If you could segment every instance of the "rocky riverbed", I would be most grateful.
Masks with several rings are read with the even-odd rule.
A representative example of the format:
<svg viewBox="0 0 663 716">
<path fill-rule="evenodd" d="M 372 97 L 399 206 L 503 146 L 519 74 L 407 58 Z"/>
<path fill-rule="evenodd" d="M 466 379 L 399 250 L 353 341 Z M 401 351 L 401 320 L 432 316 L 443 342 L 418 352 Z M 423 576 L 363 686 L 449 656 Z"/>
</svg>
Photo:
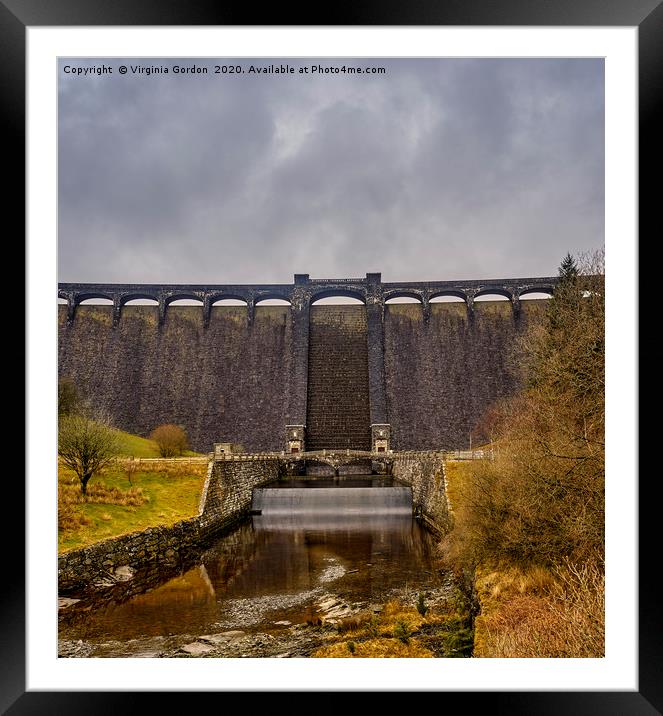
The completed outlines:
<svg viewBox="0 0 663 716">
<path fill-rule="evenodd" d="M 291 622 L 286 617 L 266 624 L 264 620 L 258 625 L 254 624 L 255 604 L 235 605 L 233 613 L 234 628 L 228 628 L 227 623 L 218 625 L 218 631 L 197 635 L 186 634 L 153 636 L 122 641 L 90 641 L 61 639 L 59 643 L 59 656 L 63 658 L 133 657 L 153 658 L 299 658 L 311 656 L 316 650 L 338 639 L 341 631 L 356 622 L 365 622 L 373 617 L 379 618 L 385 607 L 385 603 L 347 602 L 337 594 L 328 592 L 316 597 L 305 621 Z M 424 593 L 425 602 L 431 615 L 447 611 L 454 589 L 450 579 Z M 437 628 L 433 623 L 413 632 L 413 636 L 419 634 L 437 656 L 446 655 L 435 647 Z M 387 595 L 392 602 L 397 600 L 412 609 L 418 596 L 404 588 Z M 73 608 L 76 603 L 63 603 L 60 611 Z"/>
</svg>

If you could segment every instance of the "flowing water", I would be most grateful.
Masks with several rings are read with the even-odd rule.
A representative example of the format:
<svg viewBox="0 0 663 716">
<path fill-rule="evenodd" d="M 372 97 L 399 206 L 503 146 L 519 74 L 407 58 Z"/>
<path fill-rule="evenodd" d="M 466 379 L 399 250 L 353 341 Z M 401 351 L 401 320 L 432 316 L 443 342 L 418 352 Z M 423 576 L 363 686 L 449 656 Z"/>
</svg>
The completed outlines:
<svg viewBox="0 0 663 716">
<path fill-rule="evenodd" d="M 356 477 L 283 481 L 254 491 L 253 516 L 239 528 L 222 537 L 195 558 L 189 569 L 132 597 L 90 604 L 84 600 L 67 609 L 60 625 L 60 639 L 72 642 L 80 640 L 91 646 L 92 655 L 132 656 L 144 639 L 155 637 L 195 637 L 231 630 L 271 634 L 330 615 L 329 604 L 335 604 L 340 615 L 345 607 L 373 607 L 395 596 L 439 586 L 439 575 L 435 568 L 435 552 L 433 538 L 412 517 L 412 489 L 386 478 Z M 113 650 L 103 648 L 112 641 Z"/>
</svg>

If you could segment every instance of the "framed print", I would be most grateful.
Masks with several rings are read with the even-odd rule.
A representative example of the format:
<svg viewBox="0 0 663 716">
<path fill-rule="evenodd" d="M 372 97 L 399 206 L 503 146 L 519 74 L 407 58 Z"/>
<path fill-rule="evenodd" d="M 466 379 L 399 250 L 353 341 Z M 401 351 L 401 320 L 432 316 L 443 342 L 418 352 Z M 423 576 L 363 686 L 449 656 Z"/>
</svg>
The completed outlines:
<svg viewBox="0 0 663 716">
<path fill-rule="evenodd" d="M 26 591 L 8 590 L 4 598 L 3 709 L 11 713 L 139 708 L 153 691 L 445 691 L 477 703 L 495 699 L 511 712 L 655 713 L 663 707 L 656 675 L 660 667 L 660 625 L 641 554 L 653 540 L 649 485 L 637 482 L 637 301 L 623 299 L 638 292 L 638 230 L 652 205 L 653 186 L 636 178 L 655 162 L 658 139 L 652 112 L 660 90 L 661 9 L 657 2 L 613 5 L 609 11 L 580 4 L 487 7 L 374 10 L 312 22 L 266 16 L 260 25 L 245 25 L 235 10 L 70 3 L 62 7 L 8 1 L 0 6 L 7 142 L 13 164 L 6 206 L 26 205 L 26 298 L 26 560 L 15 554 L 14 572 Z M 472 450 L 475 432 L 421 418 L 393 388 L 393 375 L 409 380 L 382 328 L 388 298 L 419 300 L 425 321 L 433 298 L 460 292 L 467 306 L 502 290 L 517 316 L 527 295 L 550 289 L 544 281 L 489 287 L 482 260 L 505 275 L 542 276 L 534 255 L 520 258 L 532 272 L 507 271 L 522 227 L 549 262 L 565 241 L 606 233 L 606 556 L 607 592 L 605 657 L 581 659 L 366 659 L 350 664 L 356 644 L 338 659 L 254 658 L 298 654 L 228 653 L 229 658 L 157 658 L 182 652 L 133 652 L 85 654 L 74 645 L 83 634 L 71 630 L 72 652 L 58 654 L 55 568 L 53 463 L 56 447 L 57 364 L 75 360 L 75 344 L 56 350 L 58 330 L 48 305 L 57 282 L 61 320 L 85 319 L 88 299 L 99 299 L 113 331 L 147 300 L 162 347 L 170 340 L 164 330 L 184 299 L 203 305 L 200 334 L 217 320 L 216 301 L 241 301 L 242 346 L 255 336 L 261 301 L 290 303 L 274 308 L 274 342 L 282 329 L 296 348 L 292 360 L 269 373 L 278 393 L 259 381 L 222 386 L 225 403 L 171 422 L 185 422 L 195 450 L 212 461 L 202 492 L 212 502 L 216 465 L 269 454 L 291 475 L 304 453 L 338 476 L 342 450 L 391 475 L 393 464 L 382 453 L 431 449 L 427 431 L 459 431 L 454 447 Z M 366 305 L 367 377 L 355 391 L 366 393 L 366 434 L 332 446 L 324 436 L 330 425 L 315 413 L 314 381 L 334 394 L 335 379 L 314 366 L 315 339 L 345 367 L 364 349 L 337 348 L 309 306 L 334 294 Z M 285 85 L 279 75 L 301 73 L 309 64 L 332 73 L 354 57 L 398 80 L 399 92 L 382 91 L 379 81 Z M 497 162 L 496 145 L 504 139 L 499 122 L 537 115 L 546 107 L 554 164 L 531 174 L 529 163 L 548 136 L 509 131 L 510 146 L 499 156 L 501 187 L 481 165 Z M 457 145 L 418 154 L 404 182 L 397 168 L 399 142 L 420 143 L 435 112 L 456 129 Z M 500 96 L 491 93 L 491 70 L 509 59 L 509 97 L 522 114 L 500 114 Z M 470 102 L 481 126 L 474 145 L 466 139 L 451 102 Z M 264 437 L 254 415 L 222 422 L 231 401 L 256 401 L 265 424 Z M 434 104 L 430 65 L 445 62 L 447 107 Z M 163 373 L 161 358 L 131 385 L 128 370 L 110 389 L 116 395 Z M 229 85 L 227 68 L 261 67 L 268 78 Z M 225 180 L 212 167 L 215 148 L 232 146 Z M 477 285 L 450 286 L 466 265 L 477 271 Z M 173 353 L 185 358 L 186 320 L 173 335 Z M 510 183 L 523 193 L 526 175 L 532 212 L 509 196 Z M 549 94 L 535 102 L 517 90 L 530 81 Z M 305 343 L 297 339 L 298 301 L 306 302 Z M 167 367 L 192 390 L 186 370 L 174 357 Z M 429 236 L 446 223 L 446 255 Z M 195 590 L 218 586 L 203 565 Z M 146 435 L 161 419 L 149 415 L 134 432 Z M 246 346 L 235 354 L 239 363 L 259 360 Z M 472 195 L 500 197 L 489 212 Z M 582 194 L 589 175 L 599 188 L 595 197 Z M 420 340 L 405 331 L 415 363 Z M 363 160 L 362 179 L 343 167 Z M 326 193 L 325 173 L 344 184 Z M 474 235 L 491 232 L 494 240 L 472 245 Z M 533 62 L 550 69 L 531 81 Z M 94 130 L 77 125 L 82 107 Z M 361 125 L 361 143 L 343 143 Z M 125 112 L 135 112 L 133 125 L 117 119 Z M 371 104 L 362 125 L 356 107 Z M 421 406 L 431 397 L 409 388 Z M 414 238 L 395 249 L 407 229 Z M 256 444 L 247 441 L 244 424 L 252 429 Z M 159 350 L 143 337 L 146 354 Z M 306 558 L 309 571 L 320 544 Z M 299 152 L 297 172 L 287 161 Z M 98 356 L 89 379 L 104 365 Z M 482 363 L 466 363 L 482 376 Z M 114 75 L 103 84 L 102 66 Z M 423 358 L 415 370 L 428 376 Z M 207 129 L 196 120 L 209 115 Z"/>
</svg>

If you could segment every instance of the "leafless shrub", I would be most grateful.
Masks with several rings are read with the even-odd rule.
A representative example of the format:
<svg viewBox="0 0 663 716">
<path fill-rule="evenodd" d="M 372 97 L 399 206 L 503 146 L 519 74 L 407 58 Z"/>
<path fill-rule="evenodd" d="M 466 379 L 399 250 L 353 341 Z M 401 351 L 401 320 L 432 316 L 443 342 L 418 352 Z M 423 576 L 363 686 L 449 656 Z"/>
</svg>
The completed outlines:
<svg viewBox="0 0 663 716">
<path fill-rule="evenodd" d="M 188 439 L 185 430 L 180 426 L 172 424 L 163 424 L 156 427 L 150 434 L 150 439 L 157 443 L 161 457 L 174 457 L 182 454 L 188 447 Z"/>
</svg>

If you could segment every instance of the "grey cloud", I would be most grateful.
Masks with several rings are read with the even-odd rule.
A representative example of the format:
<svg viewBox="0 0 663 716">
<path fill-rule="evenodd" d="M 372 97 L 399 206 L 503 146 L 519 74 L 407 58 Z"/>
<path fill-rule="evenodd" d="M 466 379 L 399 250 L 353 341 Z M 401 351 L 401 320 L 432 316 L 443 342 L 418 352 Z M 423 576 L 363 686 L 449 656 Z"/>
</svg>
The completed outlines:
<svg viewBox="0 0 663 716">
<path fill-rule="evenodd" d="M 367 271 L 382 271 L 385 281 L 553 274 L 563 254 L 599 247 L 603 242 L 604 103 L 603 64 L 601 60 L 372 60 L 373 64 L 387 66 L 387 76 L 187 77 L 182 76 L 61 78 L 59 103 L 59 278 L 63 281 L 228 282 L 290 282 L 295 271 L 318 276 L 361 276 Z M 320 60 L 321 64 L 342 64 L 340 60 Z"/>
</svg>

